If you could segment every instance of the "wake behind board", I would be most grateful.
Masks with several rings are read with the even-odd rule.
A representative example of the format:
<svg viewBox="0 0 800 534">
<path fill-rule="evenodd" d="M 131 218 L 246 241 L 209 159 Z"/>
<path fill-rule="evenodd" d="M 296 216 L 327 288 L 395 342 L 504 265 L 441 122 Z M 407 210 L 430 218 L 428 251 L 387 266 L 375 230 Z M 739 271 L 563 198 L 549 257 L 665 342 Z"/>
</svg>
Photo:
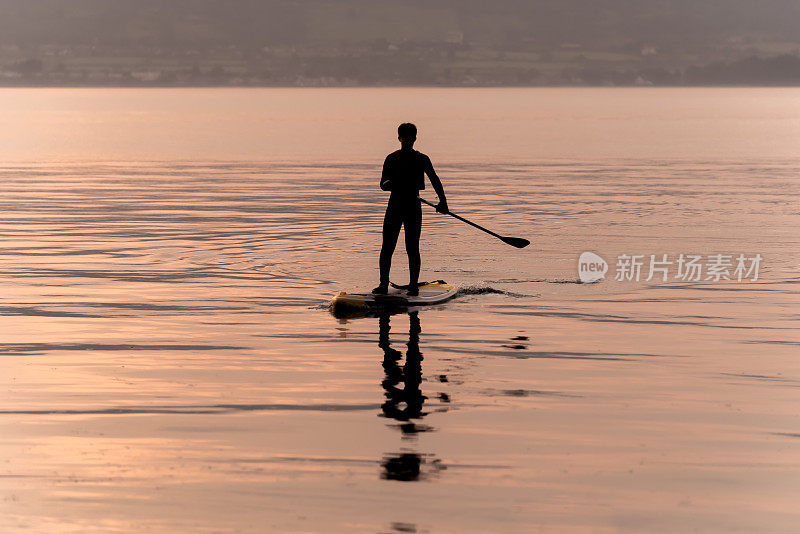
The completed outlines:
<svg viewBox="0 0 800 534">
<path fill-rule="evenodd" d="M 384 309 L 401 308 L 437 304 L 447 301 L 456 295 L 457 288 L 441 280 L 433 282 L 426 282 L 419 284 L 419 296 L 408 296 L 407 291 L 407 286 L 397 286 L 393 284 L 389 289 L 388 294 L 384 295 L 369 293 L 356 293 L 342 292 L 332 299 L 330 307 L 333 314 L 337 316 L 342 316 Z"/>
</svg>

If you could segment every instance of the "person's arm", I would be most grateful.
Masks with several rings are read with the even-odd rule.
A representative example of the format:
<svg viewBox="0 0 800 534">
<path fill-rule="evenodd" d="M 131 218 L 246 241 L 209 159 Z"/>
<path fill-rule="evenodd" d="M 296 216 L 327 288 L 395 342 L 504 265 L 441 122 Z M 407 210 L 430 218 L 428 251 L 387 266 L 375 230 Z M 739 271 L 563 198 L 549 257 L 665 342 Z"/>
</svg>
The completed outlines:
<svg viewBox="0 0 800 534">
<path fill-rule="evenodd" d="M 441 213 L 446 213 L 449 211 L 445 194 L 442 184 L 431 163 L 430 158 L 427 158 L 425 172 L 428 176 L 431 183 L 439 199 L 439 203 L 435 208 Z"/>
<path fill-rule="evenodd" d="M 386 191 L 392 191 L 392 186 L 390 164 L 390 158 L 387 156 L 383 165 L 382 174 L 380 182 L 380 186 L 381 190 Z"/>
</svg>

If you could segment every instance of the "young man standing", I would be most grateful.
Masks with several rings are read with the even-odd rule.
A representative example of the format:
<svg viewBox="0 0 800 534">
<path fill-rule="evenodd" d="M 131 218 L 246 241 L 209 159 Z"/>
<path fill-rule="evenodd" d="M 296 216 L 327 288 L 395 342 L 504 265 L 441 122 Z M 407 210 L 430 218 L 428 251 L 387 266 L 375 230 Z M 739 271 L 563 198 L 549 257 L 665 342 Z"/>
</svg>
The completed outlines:
<svg viewBox="0 0 800 534">
<path fill-rule="evenodd" d="M 421 203 L 418 197 L 419 191 L 425 188 L 424 176 L 426 173 L 440 201 L 436 208 L 439 213 L 448 213 L 448 208 L 444 191 L 440 180 L 434 170 L 429 157 L 413 149 L 417 133 L 416 125 L 409 123 L 402 123 L 398 128 L 398 137 L 402 148 L 388 155 L 384 163 L 380 186 L 382 190 L 391 192 L 387 207 L 383 224 L 383 239 L 379 262 L 380 270 L 380 284 L 372 292 L 378 294 L 387 294 L 392 257 L 398 239 L 401 226 L 404 227 L 406 249 L 409 259 L 410 282 L 408 292 L 409 297 L 418 295 L 418 285 L 421 262 L 419 248 L 422 218 Z"/>
</svg>

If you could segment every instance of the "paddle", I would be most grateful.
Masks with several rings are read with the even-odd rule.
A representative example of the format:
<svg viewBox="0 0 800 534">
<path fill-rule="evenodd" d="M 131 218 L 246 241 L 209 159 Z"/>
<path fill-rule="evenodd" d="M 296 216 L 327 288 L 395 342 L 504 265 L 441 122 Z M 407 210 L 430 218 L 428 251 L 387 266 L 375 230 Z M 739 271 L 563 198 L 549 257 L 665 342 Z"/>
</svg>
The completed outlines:
<svg viewBox="0 0 800 534">
<path fill-rule="evenodd" d="M 483 231 L 499 239 L 508 244 L 517 248 L 523 248 L 529 245 L 531 241 L 521 238 L 502 236 L 483 227 L 449 211 L 448 210 L 447 214 L 478 229 Z M 436 208 L 436 205 L 420 197 L 417 197 L 424 203 L 435 208 Z"/>
</svg>

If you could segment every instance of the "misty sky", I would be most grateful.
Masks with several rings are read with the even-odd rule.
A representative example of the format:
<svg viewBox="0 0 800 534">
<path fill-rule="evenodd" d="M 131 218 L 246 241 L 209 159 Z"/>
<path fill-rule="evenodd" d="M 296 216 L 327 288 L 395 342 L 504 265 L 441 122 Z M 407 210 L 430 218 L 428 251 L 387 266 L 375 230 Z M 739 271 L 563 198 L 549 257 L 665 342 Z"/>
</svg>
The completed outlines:
<svg viewBox="0 0 800 534">
<path fill-rule="evenodd" d="M 168 47 L 225 43 L 248 45 L 292 43 L 332 45 L 385 38 L 390 41 L 452 39 L 459 31 L 468 42 L 500 44 L 529 43 L 540 44 L 578 43 L 590 48 L 633 40 L 648 41 L 660 46 L 719 45 L 738 40 L 800 42 L 800 2 L 789 0 L 670 0 L 603 0 L 497 0 L 490 2 L 475 0 L 392 1 L 386 0 L 291 1 L 279 0 L 0 0 L 0 43 L 111 43 L 140 44 L 153 41 Z"/>
<path fill-rule="evenodd" d="M 403 0 L 0 0 L 0 84 L 69 85 L 103 84 L 222 85 L 368 85 L 379 84 L 488 85 L 565 85 L 800 84 L 800 2 L 793 0 L 606 0 L 599 2 L 592 0 Z"/>
</svg>

